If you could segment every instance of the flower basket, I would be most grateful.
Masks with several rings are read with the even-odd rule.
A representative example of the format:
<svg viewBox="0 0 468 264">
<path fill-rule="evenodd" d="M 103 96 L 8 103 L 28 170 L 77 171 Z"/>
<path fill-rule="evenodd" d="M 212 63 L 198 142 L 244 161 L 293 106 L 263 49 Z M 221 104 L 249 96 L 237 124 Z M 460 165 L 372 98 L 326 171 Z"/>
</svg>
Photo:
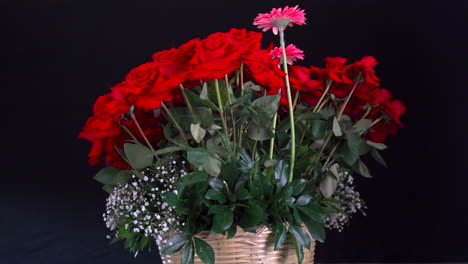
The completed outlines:
<svg viewBox="0 0 468 264">
<path fill-rule="evenodd" d="M 265 31 L 271 29 L 275 35 L 279 34 L 280 47 L 261 48 L 262 33 L 236 29 L 212 34 L 204 39 L 194 39 L 176 48 L 155 53 L 151 61 L 134 68 L 109 94 L 99 97 L 94 107 L 95 115 L 88 120 L 80 136 L 94 142 L 89 155 L 91 164 L 98 164 L 103 153 L 107 165 L 95 177 L 109 194 L 103 218 L 114 237 L 111 242 L 123 241 L 124 246 L 136 255 L 142 250 L 156 246 L 167 263 L 205 263 L 209 264 L 262 263 L 313 263 L 315 241 L 325 242 L 325 228 L 342 230 L 352 215 L 367 208 L 354 186 L 353 174 L 359 174 L 366 178 L 372 177 L 365 163 L 367 154 L 386 167 L 380 151 L 388 147 L 382 143 L 402 125 L 400 118 L 406 109 L 400 100 L 391 100 L 391 93 L 381 87 L 375 71 L 376 59 L 368 56 L 348 65 L 346 58 L 328 57 L 324 68 L 293 65 L 304 53 L 293 44 L 285 45 L 285 28 L 305 24 L 305 12 L 296 6 L 276 9 L 255 18 L 254 24 Z"/>
<path fill-rule="evenodd" d="M 294 245 L 289 237 L 285 242 L 282 248 L 275 251 L 274 246 L 275 233 L 271 230 L 265 227 L 260 227 L 256 233 L 246 232 L 242 229 L 238 227 L 236 236 L 230 239 L 225 236 L 218 234 L 213 234 L 208 231 L 201 232 L 196 237 L 202 239 L 213 247 L 216 257 L 216 263 L 221 264 L 243 264 L 247 263 L 252 264 L 297 264 L 297 259 Z M 307 264 L 314 264 L 315 242 L 313 238 L 310 250 L 304 249 L 304 259 L 302 263 Z M 182 255 L 179 251 L 179 253 L 170 255 L 162 255 L 163 263 L 180 263 Z M 195 256 L 194 264 L 203 264 L 199 257 Z M 307 229 L 304 227 L 302 228 L 308 233 Z"/>
</svg>

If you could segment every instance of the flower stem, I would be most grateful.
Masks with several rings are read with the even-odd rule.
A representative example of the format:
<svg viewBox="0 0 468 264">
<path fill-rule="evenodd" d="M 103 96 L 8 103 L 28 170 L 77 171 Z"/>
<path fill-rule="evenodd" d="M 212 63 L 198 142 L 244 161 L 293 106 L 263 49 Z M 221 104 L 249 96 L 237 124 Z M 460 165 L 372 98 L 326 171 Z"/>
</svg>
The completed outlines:
<svg viewBox="0 0 468 264">
<path fill-rule="evenodd" d="M 317 103 L 314 109 L 313 108 L 313 112 L 317 112 L 320 111 L 320 107 L 319 107 L 322 102 L 323 101 L 331 86 L 332 82 L 331 78 L 330 80 L 329 78 L 326 83 L 326 88 L 321 97 Z"/>
<path fill-rule="evenodd" d="M 144 133 L 137 120 L 133 112 L 133 110 L 130 114 L 132 119 L 134 122 L 145 141 L 148 146 L 151 150 L 153 152 L 155 151 L 148 139 Z"/>
<path fill-rule="evenodd" d="M 282 56 L 283 70 L 286 74 L 285 79 L 287 94 L 288 103 L 289 109 L 289 114 L 291 126 L 291 159 L 290 166 L 289 177 L 288 181 L 291 182 L 293 178 L 295 159 L 295 130 L 294 111 L 291 93 L 291 89 L 289 81 L 287 61 L 286 50 L 284 36 L 284 31 L 281 29 L 279 33 L 280 37 L 280 42 L 282 49 Z"/>
<path fill-rule="evenodd" d="M 196 120 L 196 115 L 190 102 L 185 92 L 184 88 L 182 84 L 179 85 L 181 86 L 179 86 L 181 90 L 183 97 L 192 115 L 192 122 L 195 122 Z"/>
<path fill-rule="evenodd" d="M 164 103 L 165 102 L 161 102 L 161 104 L 163 108 L 179 132 L 182 136 L 186 144 L 189 145 L 187 138 L 186 138 L 184 130 L 182 129 L 180 125 L 172 114 L 169 110 Z"/>
<path fill-rule="evenodd" d="M 270 160 L 273 159 L 274 144 L 275 140 L 276 128 L 277 118 L 278 116 L 276 112 L 273 118 L 272 128 L 273 136 L 270 141 L 269 158 Z"/>
<path fill-rule="evenodd" d="M 341 107 L 339 112 L 337 116 L 337 118 L 339 121 L 344 112 L 346 107 L 350 100 L 354 92 L 357 87 L 357 86 L 361 81 L 361 74 L 360 74 L 356 77 L 355 82 L 355 83 L 352 89 L 346 98 L 346 99 L 342 106 Z"/>
<path fill-rule="evenodd" d="M 219 87 L 219 83 L 217 79 L 214 80 L 215 84 L 215 87 L 218 104 L 219 111 L 223 125 L 226 135 L 226 144 L 228 147 L 229 149 L 229 132 L 224 114 L 223 106 Z"/>
<path fill-rule="evenodd" d="M 244 77 L 243 73 L 244 69 L 244 65 L 245 64 L 241 63 L 240 70 L 240 78 L 241 92 L 241 96 L 244 95 Z"/>
</svg>

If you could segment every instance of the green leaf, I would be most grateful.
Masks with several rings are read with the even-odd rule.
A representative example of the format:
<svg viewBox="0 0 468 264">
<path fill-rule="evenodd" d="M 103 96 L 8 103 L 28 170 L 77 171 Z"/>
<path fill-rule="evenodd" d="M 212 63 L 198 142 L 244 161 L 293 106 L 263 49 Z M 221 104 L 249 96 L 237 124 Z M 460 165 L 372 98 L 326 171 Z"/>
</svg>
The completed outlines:
<svg viewBox="0 0 468 264">
<path fill-rule="evenodd" d="M 227 231 L 227 239 L 233 238 L 235 235 L 237 231 L 237 227 L 235 223 L 233 223 L 229 229 Z"/>
<path fill-rule="evenodd" d="M 181 264 L 193 264 L 194 262 L 194 249 L 193 242 L 191 239 L 184 248 L 181 255 Z"/>
<path fill-rule="evenodd" d="M 177 194 L 173 193 L 175 192 L 171 192 L 166 195 L 165 200 L 169 206 L 174 206 L 174 207 L 178 206 L 179 202 Z"/>
<path fill-rule="evenodd" d="M 275 251 L 281 248 L 286 238 L 287 234 L 285 226 L 282 224 L 279 224 L 275 225 L 275 240 L 274 249 Z"/>
<path fill-rule="evenodd" d="M 353 169 L 355 171 L 364 177 L 368 178 L 372 178 L 372 176 L 369 171 L 366 165 L 360 160 L 359 160 L 354 164 Z"/>
<path fill-rule="evenodd" d="M 193 107 L 200 107 L 204 106 L 208 107 L 213 110 L 218 111 L 218 109 L 216 105 L 213 102 L 209 101 L 207 95 L 205 98 L 203 91 L 203 89 L 201 95 L 197 95 L 196 93 L 189 89 L 184 89 L 190 102 L 192 103 Z"/>
<path fill-rule="evenodd" d="M 336 177 L 329 172 L 327 170 L 327 172 L 325 175 L 325 176 L 320 183 L 320 190 L 325 197 L 331 197 L 336 190 L 337 189 L 338 181 Z"/>
<path fill-rule="evenodd" d="M 221 168 L 222 164 L 219 156 L 215 153 L 209 153 L 208 156 L 203 165 L 203 169 L 209 174 L 212 176 L 217 177 L 218 177 L 221 172 Z"/>
<path fill-rule="evenodd" d="M 336 137 L 339 137 L 343 135 L 340 125 L 337 118 L 335 117 L 334 116 L 333 123 L 333 132 Z"/>
<path fill-rule="evenodd" d="M 312 237 L 318 241 L 323 243 L 325 240 L 326 235 L 325 234 L 325 229 L 322 223 L 316 221 L 309 217 L 305 214 L 301 212 L 300 213 L 301 217 L 308 230 L 312 236 Z"/>
<path fill-rule="evenodd" d="M 140 238 L 139 243 L 139 249 L 142 250 L 147 246 L 150 240 L 150 237 L 144 236 Z"/>
<path fill-rule="evenodd" d="M 297 116 L 297 119 L 300 120 L 311 120 L 320 119 L 320 115 L 319 113 L 311 112 L 305 112 Z"/>
<path fill-rule="evenodd" d="M 122 170 L 116 174 L 113 181 L 114 181 L 114 185 L 125 185 L 125 184 L 130 182 L 132 178 L 133 173 L 129 170 Z"/>
<path fill-rule="evenodd" d="M 234 159 L 232 159 L 230 160 L 222 166 L 221 171 L 221 173 L 222 179 L 228 183 L 228 185 L 232 187 L 236 182 L 239 176 L 239 169 L 237 163 L 238 162 Z"/>
<path fill-rule="evenodd" d="M 211 200 L 216 200 L 220 202 L 221 204 L 225 203 L 227 199 L 225 194 L 221 192 L 217 191 L 213 189 L 209 189 L 206 194 L 205 197 L 206 199 Z"/>
<path fill-rule="evenodd" d="M 366 143 L 371 146 L 379 150 L 383 150 L 387 148 L 387 146 L 386 145 L 382 143 L 378 143 L 367 140 Z"/>
<path fill-rule="evenodd" d="M 238 200 L 247 200 L 251 198 L 251 197 L 247 189 L 243 188 L 239 190 L 238 195 Z"/>
<path fill-rule="evenodd" d="M 312 197 L 313 196 L 306 194 L 308 195 L 303 195 L 298 198 L 296 202 L 296 205 L 300 205 L 301 206 L 306 205 L 311 201 Z"/>
<path fill-rule="evenodd" d="M 207 243 L 204 241 L 196 237 L 194 237 L 195 243 L 196 252 L 200 259 L 206 264 L 214 264 L 215 262 L 215 256 L 213 248 Z"/>
<path fill-rule="evenodd" d="M 108 185 L 104 185 L 103 187 L 102 185 L 102 189 L 108 193 L 110 193 L 108 194 L 112 193 L 115 187 L 115 186 Z"/>
<path fill-rule="evenodd" d="M 127 238 L 132 237 L 136 235 L 136 233 L 131 232 L 129 229 L 125 228 L 125 224 L 123 224 L 119 227 L 118 232 L 118 236 L 122 238 Z"/>
<path fill-rule="evenodd" d="M 357 160 L 359 157 L 359 147 L 361 144 L 361 136 L 358 134 L 360 133 L 347 133 L 346 136 L 346 144 L 352 156 Z"/>
<path fill-rule="evenodd" d="M 263 219 L 264 215 L 264 209 L 258 205 L 252 204 L 244 211 L 244 213 L 241 218 L 239 225 L 240 226 L 245 229 L 249 228 L 254 227 Z"/>
<path fill-rule="evenodd" d="M 168 148 L 163 148 L 159 149 L 154 152 L 154 155 L 160 155 L 174 152 L 183 150 L 187 149 L 184 147 L 166 147 Z"/>
<path fill-rule="evenodd" d="M 290 226 L 290 231 L 294 237 L 297 242 L 302 246 L 310 250 L 311 242 L 311 240 L 309 236 L 301 227 L 293 225 Z"/>
<path fill-rule="evenodd" d="M 182 194 L 186 186 L 188 186 L 202 182 L 204 182 L 208 179 L 209 175 L 206 172 L 202 171 L 196 171 L 183 177 L 182 182 L 179 188 L 179 195 L 182 196 Z"/>
<path fill-rule="evenodd" d="M 250 123 L 247 129 L 247 135 L 248 135 L 250 139 L 258 141 L 268 140 L 272 138 L 273 135 L 270 128 L 267 128 L 254 122 L 253 122 L 251 123 Z"/>
<path fill-rule="evenodd" d="M 193 122 L 190 126 L 190 130 L 193 138 L 195 141 L 195 142 L 200 143 L 203 138 L 204 138 L 206 134 L 206 130 L 201 127 L 200 124 L 202 123 L 193 124 Z"/>
<path fill-rule="evenodd" d="M 303 213 L 308 217 L 320 223 L 322 223 L 324 218 L 326 215 L 320 212 L 310 206 L 296 206 L 297 209 Z"/>
<path fill-rule="evenodd" d="M 126 143 L 124 145 L 124 150 L 125 154 L 129 161 L 131 166 L 137 169 L 143 169 L 152 165 L 154 158 L 154 156 L 151 150 L 144 146 L 140 144 L 136 144 Z"/>
<path fill-rule="evenodd" d="M 292 190 L 292 195 L 297 195 L 303 191 L 305 186 L 307 182 L 307 180 L 303 179 L 296 179 L 291 182 Z"/>
<path fill-rule="evenodd" d="M 233 213 L 228 207 L 220 205 L 214 205 L 209 208 L 208 214 L 214 214 L 213 223 L 211 230 L 215 233 L 223 233 L 232 225 L 233 221 Z"/>
<path fill-rule="evenodd" d="M 298 243 L 294 236 L 292 238 L 293 244 L 295 248 L 296 253 L 298 260 L 298 264 L 302 264 L 304 257 L 303 247 Z"/>
<path fill-rule="evenodd" d="M 257 99 L 252 102 L 252 106 L 259 107 L 264 108 L 262 109 L 267 109 L 271 117 L 275 116 L 274 115 L 278 110 L 280 98 L 280 95 L 269 95 L 267 96 L 263 96 Z"/>
<path fill-rule="evenodd" d="M 282 188 L 283 187 L 287 184 L 288 180 L 289 165 L 285 162 L 282 160 L 280 160 L 277 164 L 275 168 L 274 176 L 276 180 L 280 180 L 279 181 L 277 184 L 278 188 Z"/>
<path fill-rule="evenodd" d="M 187 158 L 190 163 L 198 167 L 198 166 L 202 166 L 206 161 L 208 158 L 208 153 L 206 149 L 200 148 L 191 148 L 187 150 Z"/>
<path fill-rule="evenodd" d="M 110 166 L 102 169 L 95 175 L 94 180 L 106 185 L 114 185 L 114 178 L 121 170 L 121 169 L 114 167 Z"/>
<path fill-rule="evenodd" d="M 224 189 L 224 184 L 222 180 L 218 178 L 211 178 L 208 183 L 209 183 L 209 184 L 214 190 L 219 191 L 223 191 Z"/>
<path fill-rule="evenodd" d="M 312 120 L 311 127 L 312 125 L 312 136 L 316 139 L 322 139 L 326 136 L 327 130 L 327 122 L 323 120 Z"/>
<path fill-rule="evenodd" d="M 168 255 L 172 254 L 179 251 L 190 239 L 190 237 L 186 235 L 179 234 L 172 237 L 168 240 L 167 245 L 161 252 L 161 254 Z"/>
<path fill-rule="evenodd" d="M 387 164 L 377 149 L 371 149 L 371 156 L 379 163 L 385 167 L 387 167 Z"/>
<path fill-rule="evenodd" d="M 209 108 L 205 107 L 195 107 L 194 110 L 197 120 L 197 122 L 201 122 L 201 126 L 205 128 L 207 128 L 211 126 L 213 124 L 214 120 L 212 112 Z"/>
<path fill-rule="evenodd" d="M 364 119 L 362 120 L 361 120 L 355 124 L 354 128 L 356 132 L 362 132 L 367 130 L 371 127 L 372 121 L 373 120 L 368 119 Z"/>
</svg>

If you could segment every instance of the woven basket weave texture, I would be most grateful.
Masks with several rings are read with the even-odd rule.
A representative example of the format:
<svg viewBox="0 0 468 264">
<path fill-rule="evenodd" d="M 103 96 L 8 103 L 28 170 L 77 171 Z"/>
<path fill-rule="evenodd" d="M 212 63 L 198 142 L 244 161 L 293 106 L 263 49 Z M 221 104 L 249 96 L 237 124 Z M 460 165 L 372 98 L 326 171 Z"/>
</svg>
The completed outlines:
<svg viewBox="0 0 468 264">
<path fill-rule="evenodd" d="M 266 227 L 259 228 L 257 233 L 249 233 L 238 227 L 235 237 L 228 239 L 224 236 L 219 234 L 211 234 L 208 230 L 198 234 L 197 237 L 204 240 L 213 247 L 215 254 L 215 263 L 220 264 L 298 264 L 294 246 L 289 238 L 285 241 L 281 249 L 274 251 L 274 233 Z M 304 264 L 314 264 L 314 258 L 315 240 L 312 239 L 311 251 L 304 249 Z M 172 263 L 176 264 L 180 263 L 181 251 L 175 254 L 162 256 L 163 263 Z M 196 254 L 194 264 L 203 264 Z M 303 229 L 309 234 L 306 228 Z"/>
</svg>

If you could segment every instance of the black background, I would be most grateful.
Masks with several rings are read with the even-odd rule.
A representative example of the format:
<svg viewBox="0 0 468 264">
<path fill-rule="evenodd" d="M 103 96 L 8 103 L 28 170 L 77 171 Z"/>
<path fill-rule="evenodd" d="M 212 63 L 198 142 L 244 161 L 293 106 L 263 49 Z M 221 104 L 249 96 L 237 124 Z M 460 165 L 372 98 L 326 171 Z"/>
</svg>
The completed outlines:
<svg viewBox="0 0 468 264">
<path fill-rule="evenodd" d="M 88 166 L 86 155 L 91 144 L 76 137 L 88 116 L 92 115 L 92 105 L 97 97 L 108 92 L 108 88 L 120 81 L 130 69 L 149 60 L 153 52 L 179 45 L 190 39 L 235 27 L 256 30 L 251 24 L 257 13 L 269 11 L 273 7 L 298 4 L 307 11 L 308 25 L 287 30 L 286 39 L 306 51 L 306 60 L 300 64 L 322 66 L 325 56 L 343 56 L 354 60 L 366 55 L 373 55 L 381 62 L 377 68 L 383 87 L 389 89 L 409 107 L 402 120 L 407 126 L 387 142 L 390 147 L 384 154 L 390 169 L 371 165 L 375 179 L 360 179 L 357 184 L 369 207 L 367 217 L 357 216 L 343 233 L 329 232 L 327 242 L 317 247 L 318 262 L 411 262 L 468 261 L 468 179 L 466 171 L 468 88 L 466 84 L 467 68 L 467 1 L 388 0 L 240 1 L 187 1 L 57 0 L 1 2 L 2 18 L 5 31 L 2 35 L 2 83 L 0 217 L 0 263 L 158 263 L 156 252 L 145 253 L 135 259 L 118 244 L 110 246 L 105 238 L 106 230 L 101 215 L 104 209 L 106 195 L 92 177 L 99 168 Z M 276 40 L 270 33 L 265 33 L 265 41 Z"/>
</svg>

